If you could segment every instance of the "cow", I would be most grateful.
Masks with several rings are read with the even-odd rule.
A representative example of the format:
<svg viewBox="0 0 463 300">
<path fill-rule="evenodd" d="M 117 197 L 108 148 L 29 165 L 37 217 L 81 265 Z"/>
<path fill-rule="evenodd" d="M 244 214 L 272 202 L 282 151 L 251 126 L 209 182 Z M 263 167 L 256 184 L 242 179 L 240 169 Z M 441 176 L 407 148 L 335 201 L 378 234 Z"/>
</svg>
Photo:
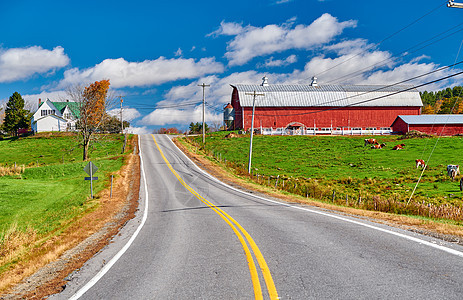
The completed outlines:
<svg viewBox="0 0 463 300">
<path fill-rule="evenodd" d="M 419 167 L 423 168 L 425 167 L 425 163 L 424 160 L 420 159 L 416 159 L 416 161 L 415 159 L 416 165 L 417 170 Z"/>
<path fill-rule="evenodd" d="M 377 144 L 371 146 L 371 149 L 381 149 L 387 145 L 384 143 L 380 144 L 379 145 Z"/>
<path fill-rule="evenodd" d="M 455 177 L 460 174 L 459 165 L 448 165 L 447 168 L 447 173 L 450 178 L 454 181 Z"/>
<path fill-rule="evenodd" d="M 463 176 L 460 180 L 460 191 L 463 191 Z"/>
<path fill-rule="evenodd" d="M 392 148 L 392 150 L 399 150 L 404 149 L 402 148 L 406 145 L 404 144 L 399 144 L 401 145 L 397 145 Z"/>
<path fill-rule="evenodd" d="M 365 144 L 364 145 L 366 146 L 372 144 L 372 145 L 376 145 L 379 144 L 377 140 L 375 139 L 366 139 L 364 140 Z"/>
</svg>

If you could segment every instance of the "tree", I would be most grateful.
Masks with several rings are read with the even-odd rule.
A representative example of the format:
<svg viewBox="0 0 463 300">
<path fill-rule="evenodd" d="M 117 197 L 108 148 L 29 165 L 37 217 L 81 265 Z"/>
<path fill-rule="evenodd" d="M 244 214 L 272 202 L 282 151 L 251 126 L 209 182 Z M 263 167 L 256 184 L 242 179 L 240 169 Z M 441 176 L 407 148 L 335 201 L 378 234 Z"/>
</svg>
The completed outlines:
<svg viewBox="0 0 463 300">
<path fill-rule="evenodd" d="M 112 116 L 106 115 L 101 125 L 100 126 L 100 131 L 106 133 L 120 133 L 121 131 L 121 123 L 120 119 L 116 116 Z M 127 121 L 123 121 L 123 127 L 126 128 L 130 127 L 130 123 Z"/>
<path fill-rule="evenodd" d="M 30 120 L 31 116 L 29 111 L 24 108 L 25 101 L 22 97 L 18 92 L 14 92 L 12 96 L 10 96 L 9 100 L 6 105 L 4 121 L 3 122 L 2 129 L 7 132 L 12 133 L 16 136 L 20 128 L 29 129 L 30 127 Z"/>
<path fill-rule="evenodd" d="M 93 83 L 86 87 L 77 86 L 71 87 L 68 91 L 69 97 L 79 104 L 80 117 L 77 123 L 77 128 L 81 137 L 81 141 L 83 148 L 83 159 L 84 161 L 88 159 L 88 149 L 94 133 L 96 133 L 105 120 L 107 108 L 112 100 L 108 96 L 108 91 L 110 83 L 109 80 L 101 80 Z"/>
<path fill-rule="evenodd" d="M 199 122 L 195 123 L 191 122 L 189 126 L 189 133 L 191 134 L 195 134 L 202 133 L 202 123 Z M 206 122 L 205 124 L 205 132 L 209 132 L 209 128 Z"/>
<path fill-rule="evenodd" d="M 177 128 L 173 127 L 169 128 L 161 128 L 154 131 L 154 133 L 161 134 L 179 134 L 179 130 Z"/>
</svg>

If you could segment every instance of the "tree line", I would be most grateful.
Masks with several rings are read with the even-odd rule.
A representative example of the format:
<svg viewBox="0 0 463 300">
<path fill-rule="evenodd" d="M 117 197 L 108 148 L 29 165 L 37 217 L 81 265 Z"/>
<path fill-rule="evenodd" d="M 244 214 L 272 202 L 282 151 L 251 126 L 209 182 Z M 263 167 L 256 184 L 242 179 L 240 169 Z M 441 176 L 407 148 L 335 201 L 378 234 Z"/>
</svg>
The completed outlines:
<svg viewBox="0 0 463 300">
<path fill-rule="evenodd" d="M 439 91 L 433 92 L 429 92 L 425 91 L 420 93 L 421 98 L 423 103 L 422 114 L 463 114 L 463 86 L 456 86 L 452 88 L 447 88 Z"/>
</svg>

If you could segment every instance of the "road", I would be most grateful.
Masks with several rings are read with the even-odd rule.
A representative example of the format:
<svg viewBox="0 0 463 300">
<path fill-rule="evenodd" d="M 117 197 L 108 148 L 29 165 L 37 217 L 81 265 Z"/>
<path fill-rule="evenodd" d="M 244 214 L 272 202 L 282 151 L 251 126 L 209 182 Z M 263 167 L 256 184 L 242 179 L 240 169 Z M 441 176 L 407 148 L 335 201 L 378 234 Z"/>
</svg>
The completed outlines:
<svg viewBox="0 0 463 300">
<path fill-rule="evenodd" d="M 140 213 L 111 244 L 80 270 L 70 276 L 66 290 L 51 299 L 194 299 L 463 299 L 463 247 L 393 228 L 307 206 L 291 205 L 258 197 L 224 185 L 200 170 L 165 135 L 142 135 L 140 139 L 143 169 Z"/>
</svg>

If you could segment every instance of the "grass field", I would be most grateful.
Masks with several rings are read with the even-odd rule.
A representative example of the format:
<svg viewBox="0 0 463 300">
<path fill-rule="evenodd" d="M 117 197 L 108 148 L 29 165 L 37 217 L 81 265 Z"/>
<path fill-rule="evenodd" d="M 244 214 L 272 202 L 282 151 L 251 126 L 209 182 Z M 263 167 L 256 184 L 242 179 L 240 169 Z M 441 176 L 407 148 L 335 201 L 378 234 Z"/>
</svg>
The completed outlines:
<svg viewBox="0 0 463 300">
<path fill-rule="evenodd" d="M 39 136 L 16 139 L 8 139 L 0 141 L 0 168 L 10 168 L 15 165 L 25 165 L 24 172 L 14 175 L 0 176 L 0 272 L 15 261 L 2 256 L 3 252 L 14 250 L 7 247 L 19 247 L 20 241 L 11 241 L 15 239 L 32 239 L 21 241 L 27 244 L 40 239 L 44 242 L 66 228 L 72 220 L 86 212 L 95 208 L 98 204 L 98 198 L 90 200 L 90 181 L 84 181 L 84 177 L 88 176 L 82 169 L 89 162 L 82 162 L 82 149 L 78 145 L 77 136 L 50 135 L 52 136 Z M 103 136 L 99 142 L 94 144 L 90 153 L 90 159 L 99 169 L 94 176 L 98 176 L 98 180 L 94 182 L 94 195 L 110 184 L 110 175 L 120 169 L 123 164 L 123 158 L 120 154 L 124 137 L 117 135 Z"/>
<path fill-rule="evenodd" d="M 364 146 L 364 136 L 254 136 L 252 163 L 253 180 L 282 189 L 306 195 L 328 201 L 333 199 L 333 192 L 336 201 L 340 202 L 347 197 L 348 202 L 364 202 L 368 199 L 379 199 L 383 202 L 400 204 L 404 207 L 410 196 L 421 173 L 415 166 L 415 158 L 430 161 L 411 202 L 420 204 L 421 209 L 427 205 L 428 210 L 433 210 L 432 206 L 452 206 L 461 210 L 462 203 L 462 193 L 459 188 L 458 180 L 452 182 L 446 174 L 446 165 L 451 164 L 463 164 L 463 137 L 415 138 L 400 140 L 398 136 L 374 136 L 381 143 L 386 143 L 386 147 L 379 150 Z M 228 132 L 220 132 L 209 135 L 206 141 L 206 151 L 217 159 L 244 174 L 247 169 L 249 145 L 249 135 L 228 139 L 223 138 Z M 402 143 L 406 144 L 404 150 L 394 151 L 391 147 Z M 190 138 L 196 145 L 200 145 L 201 137 Z"/>
</svg>

